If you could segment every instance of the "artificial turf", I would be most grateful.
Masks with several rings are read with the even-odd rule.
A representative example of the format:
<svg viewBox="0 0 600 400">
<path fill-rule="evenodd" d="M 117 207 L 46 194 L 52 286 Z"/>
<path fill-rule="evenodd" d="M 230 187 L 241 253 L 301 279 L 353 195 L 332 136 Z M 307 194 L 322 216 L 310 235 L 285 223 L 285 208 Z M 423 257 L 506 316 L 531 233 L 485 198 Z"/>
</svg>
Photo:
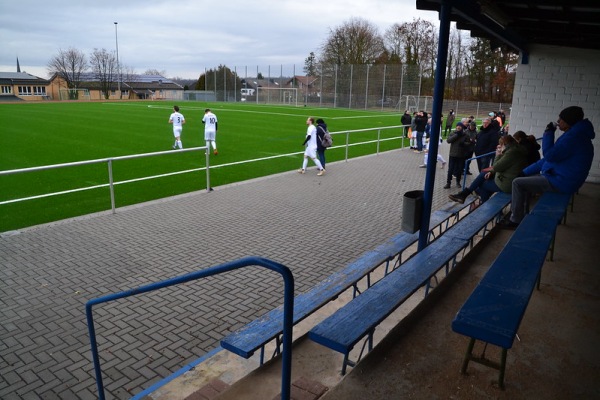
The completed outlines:
<svg viewBox="0 0 600 400">
<path fill-rule="evenodd" d="M 220 121 L 216 140 L 220 154 L 210 156 L 211 169 L 210 186 L 215 187 L 234 182 L 296 169 L 301 165 L 307 117 L 324 118 L 333 134 L 334 146 L 364 142 L 368 143 L 348 147 L 348 156 L 352 158 L 377 151 L 376 139 L 400 137 L 401 128 L 336 135 L 335 132 L 400 125 L 400 113 L 365 110 L 282 106 L 239 103 L 176 102 L 186 119 L 181 140 L 185 148 L 204 146 L 202 118 L 205 108 L 211 108 Z M 1 138 L 0 171 L 68 163 L 169 150 L 173 144 L 172 128 L 168 121 L 174 102 L 53 102 L 0 104 Z M 76 192 L 0 205 L 0 233 L 39 224 L 110 209 L 111 205 L 108 187 Z M 107 161 L 98 163 L 0 176 L 0 202 L 109 183 Z M 124 184 L 115 186 L 115 206 L 119 207 L 188 192 L 206 189 L 206 172 L 201 170 L 187 173 Z M 117 182 L 205 167 L 204 151 L 180 152 L 172 150 L 169 154 L 112 162 L 113 180 Z M 327 150 L 328 162 L 345 159 L 346 146 Z M 380 141 L 379 151 L 400 148 L 399 140 Z"/>
</svg>

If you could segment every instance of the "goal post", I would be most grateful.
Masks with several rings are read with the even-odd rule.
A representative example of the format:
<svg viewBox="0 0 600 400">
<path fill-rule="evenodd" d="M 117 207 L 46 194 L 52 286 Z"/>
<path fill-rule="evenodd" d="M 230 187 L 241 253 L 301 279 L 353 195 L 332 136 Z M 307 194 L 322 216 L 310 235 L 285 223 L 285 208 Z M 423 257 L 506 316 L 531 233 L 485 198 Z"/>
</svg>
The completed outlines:
<svg viewBox="0 0 600 400">
<path fill-rule="evenodd" d="M 60 100 L 91 100 L 90 96 L 89 89 L 74 89 L 59 89 L 59 96 Z"/>
<path fill-rule="evenodd" d="M 298 105 L 298 88 L 262 87 L 257 87 L 257 103 L 270 104 L 284 104 L 296 106 Z"/>
</svg>

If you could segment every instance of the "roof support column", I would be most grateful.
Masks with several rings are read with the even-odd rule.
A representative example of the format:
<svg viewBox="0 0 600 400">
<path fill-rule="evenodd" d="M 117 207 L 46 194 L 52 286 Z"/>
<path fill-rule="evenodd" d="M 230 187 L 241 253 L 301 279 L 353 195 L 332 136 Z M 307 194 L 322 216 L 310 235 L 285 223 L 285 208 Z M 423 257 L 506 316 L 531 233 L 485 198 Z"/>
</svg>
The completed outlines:
<svg viewBox="0 0 600 400">
<path fill-rule="evenodd" d="M 448 48 L 450 29 L 450 24 L 451 0 L 444 0 L 441 5 L 441 9 L 439 15 L 440 19 L 439 38 L 437 60 L 436 66 L 432 113 L 432 120 L 429 147 L 429 155 L 427 164 L 425 184 L 424 189 L 423 210 L 419 235 L 418 248 L 419 251 L 426 247 L 428 236 L 436 169 L 437 156 L 438 152 L 444 91 Z"/>
</svg>

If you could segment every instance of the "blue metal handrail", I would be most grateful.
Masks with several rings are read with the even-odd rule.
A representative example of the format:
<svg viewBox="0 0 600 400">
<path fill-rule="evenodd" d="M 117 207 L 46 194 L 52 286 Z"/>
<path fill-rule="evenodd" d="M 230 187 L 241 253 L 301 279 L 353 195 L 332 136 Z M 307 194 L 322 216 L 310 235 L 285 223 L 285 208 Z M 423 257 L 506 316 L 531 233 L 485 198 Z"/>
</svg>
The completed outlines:
<svg viewBox="0 0 600 400">
<path fill-rule="evenodd" d="M 104 296 L 90 300 L 86 304 L 86 313 L 92 354 L 97 384 L 99 399 L 104 400 L 105 396 L 93 318 L 92 306 L 156 290 L 234 270 L 250 266 L 260 266 L 272 270 L 281 274 L 284 280 L 284 299 L 282 369 L 281 399 L 290 400 L 291 376 L 293 312 L 294 292 L 294 278 L 288 267 L 265 258 L 257 257 L 247 257 L 184 275 L 121 292 Z"/>
<path fill-rule="evenodd" d="M 471 161 L 480 158 L 488 156 L 494 155 L 497 153 L 494 151 L 492 152 L 486 153 L 481 155 L 470 158 L 468 158 L 465 162 L 465 164 L 463 172 L 463 178 L 462 189 L 464 190 L 466 185 L 467 173 Z"/>
</svg>

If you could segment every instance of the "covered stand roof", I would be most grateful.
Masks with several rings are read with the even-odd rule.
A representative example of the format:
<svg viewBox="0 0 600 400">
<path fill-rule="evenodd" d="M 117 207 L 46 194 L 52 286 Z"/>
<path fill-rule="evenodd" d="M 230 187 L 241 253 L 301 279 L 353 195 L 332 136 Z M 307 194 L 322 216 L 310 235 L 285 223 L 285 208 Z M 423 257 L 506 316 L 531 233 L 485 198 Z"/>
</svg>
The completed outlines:
<svg viewBox="0 0 600 400">
<path fill-rule="evenodd" d="M 456 21 L 458 29 L 470 31 L 472 36 L 489 38 L 494 46 L 503 44 L 528 54 L 530 44 L 539 44 L 590 49 L 600 49 L 600 1 L 561 0 L 416 0 L 417 9 L 424 10 L 440 11 L 442 3 L 452 6 L 450 19 Z"/>
</svg>

